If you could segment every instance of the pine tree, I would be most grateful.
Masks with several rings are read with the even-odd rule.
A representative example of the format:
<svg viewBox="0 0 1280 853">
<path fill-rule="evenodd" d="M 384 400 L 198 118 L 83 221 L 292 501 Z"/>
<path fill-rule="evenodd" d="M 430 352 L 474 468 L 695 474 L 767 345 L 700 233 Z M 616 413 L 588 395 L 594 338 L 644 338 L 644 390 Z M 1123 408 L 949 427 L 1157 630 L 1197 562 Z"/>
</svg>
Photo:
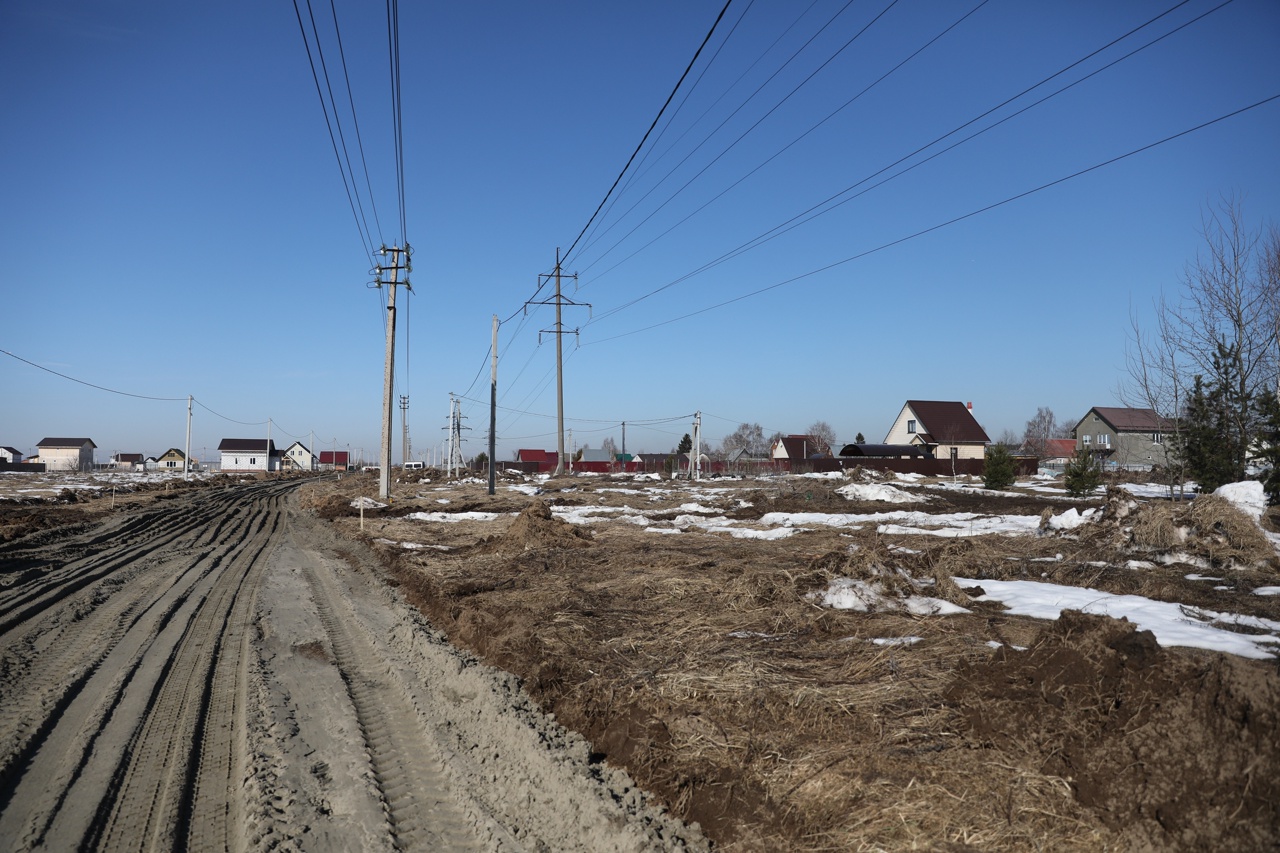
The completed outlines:
<svg viewBox="0 0 1280 853">
<path fill-rule="evenodd" d="M 692 450 L 693 443 L 690 434 L 685 434 L 680 441 L 677 448 L 677 454 L 688 453 Z"/>
<path fill-rule="evenodd" d="M 864 435 L 860 432 L 858 432 L 855 438 L 855 444 L 865 444 L 866 442 Z"/>
<path fill-rule="evenodd" d="M 1280 504 L 1280 399 L 1275 392 L 1267 392 L 1256 400 L 1258 456 L 1263 468 L 1260 476 L 1270 505 Z"/>
<path fill-rule="evenodd" d="M 1081 448 L 1067 464 L 1064 469 L 1064 479 L 1067 492 L 1072 496 L 1081 497 L 1091 494 L 1102 482 L 1102 473 L 1101 468 L 1095 456 L 1087 448 Z"/>
<path fill-rule="evenodd" d="M 1243 368 L 1238 351 L 1220 344 L 1214 358 L 1214 380 L 1206 384 L 1201 376 L 1196 376 L 1188 401 L 1183 411 L 1182 422 L 1173 442 L 1173 451 L 1185 467 L 1186 475 L 1196 482 L 1200 493 L 1211 493 L 1223 484 L 1245 480 L 1245 462 L 1249 436 L 1255 434 L 1259 411 L 1253 396 L 1239 381 Z"/>
<path fill-rule="evenodd" d="M 1007 488 L 1014 483 L 1016 476 L 1016 464 L 1007 447 L 1001 444 L 996 444 L 987 451 L 983 472 L 983 482 L 985 488 L 995 490 Z"/>
</svg>

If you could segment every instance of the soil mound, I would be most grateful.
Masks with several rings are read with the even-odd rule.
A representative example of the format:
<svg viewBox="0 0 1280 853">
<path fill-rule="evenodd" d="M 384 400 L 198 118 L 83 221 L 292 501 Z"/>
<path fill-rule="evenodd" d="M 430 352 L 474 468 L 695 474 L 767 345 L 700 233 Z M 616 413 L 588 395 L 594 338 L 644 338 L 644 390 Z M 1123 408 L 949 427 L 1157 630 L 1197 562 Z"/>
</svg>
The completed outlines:
<svg viewBox="0 0 1280 853">
<path fill-rule="evenodd" d="M 515 554 L 537 549 L 583 547 L 590 543 L 592 536 L 588 531 L 554 517 L 547 502 L 536 500 L 519 514 L 503 535 L 484 550 L 505 555 Z"/>
<path fill-rule="evenodd" d="M 1126 621 L 1065 611 L 1057 623 L 1047 627 L 1027 652 L 999 648 L 987 663 L 963 666 L 946 694 L 967 723 L 967 737 L 981 748 L 1024 750 L 1021 760 L 1035 770 L 1067 780 L 1079 802 L 1096 810 L 1104 821 L 1127 836 L 1134 846 L 1170 850 L 1273 850 L 1280 838 L 1280 677 L 1273 667 L 1220 654 L 1205 661 L 1163 651 L 1150 632 L 1138 631 Z"/>
</svg>

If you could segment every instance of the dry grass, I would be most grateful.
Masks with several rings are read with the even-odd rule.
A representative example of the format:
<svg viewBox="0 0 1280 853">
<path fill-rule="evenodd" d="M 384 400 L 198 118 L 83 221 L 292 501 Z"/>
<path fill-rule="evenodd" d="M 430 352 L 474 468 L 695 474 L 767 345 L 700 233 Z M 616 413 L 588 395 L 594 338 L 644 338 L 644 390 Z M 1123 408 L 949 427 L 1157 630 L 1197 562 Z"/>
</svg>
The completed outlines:
<svg viewBox="0 0 1280 853">
<path fill-rule="evenodd" d="M 1135 846 L 1128 828 L 1110 825 L 1077 798 L 1072 784 L 1050 768 L 1037 743 L 1010 737 L 995 745 L 974 740 L 967 718 L 948 697 L 960 672 L 993 659 L 988 642 L 1035 647 L 1043 625 L 973 601 L 951 578 L 1035 578 L 1129 592 L 1144 584 L 1171 599 L 1221 605 L 1174 569 L 1141 573 L 1121 568 L 1134 546 L 1120 532 L 1140 519 L 1116 517 L 1069 535 L 943 539 L 925 536 L 882 537 L 873 530 L 810 530 L 778 544 L 695 531 L 659 537 L 628 524 L 593 524 L 591 539 L 559 522 L 539 502 L 583 505 L 634 502 L 675 515 L 689 497 L 595 494 L 574 479 L 569 493 L 547 485 L 522 516 L 485 525 L 414 525 L 390 514 L 372 518 L 364 536 L 447 544 L 453 551 L 381 549 L 401 590 L 456 642 L 522 677 L 529 694 L 686 819 L 699 821 L 721 850 L 1120 850 Z M 866 580 L 896 599 L 924 593 L 971 608 L 969 616 L 919 617 L 896 611 L 859 613 L 821 608 L 809 597 L 840 577 Z M 831 483 L 786 482 L 776 494 L 761 486 L 725 497 L 699 497 L 749 519 L 774 510 L 850 511 Z M 449 508 L 485 509 L 487 500 L 510 513 L 513 497 L 478 498 L 462 489 Z M 1198 519 L 1239 552 L 1243 543 L 1216 513 Z M 356 520 L 341 516 L 334 524 L 354 536 Z M 1258 584 L 1276 575 L 1262 567 L 1249 577 Z M 401 498 L 396 513 L 416 508 Z M 745 497 L 752 507 L 733 509 Z"/>
</svg>

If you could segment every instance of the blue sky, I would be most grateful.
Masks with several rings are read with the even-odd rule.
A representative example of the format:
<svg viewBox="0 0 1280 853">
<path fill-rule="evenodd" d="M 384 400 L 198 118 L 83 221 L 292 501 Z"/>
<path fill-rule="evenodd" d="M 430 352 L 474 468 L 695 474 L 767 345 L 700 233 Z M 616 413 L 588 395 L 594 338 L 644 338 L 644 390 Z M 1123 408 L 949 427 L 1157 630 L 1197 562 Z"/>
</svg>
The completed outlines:
<svg viewBox="0 0 1280 853">
<path fill-rule="evenodd" d="M 546 306 L 520 310 L 563 251 L 566 295 L 587 307 L 566 309 L 565 410 L 577 445 L 626 436 L 628 451 L 669 450 L 702 410 L 705 436 L 712 445 L 743 421 L 790 434 L 824 419 L 843 441 L 882 439 L 905 399 L 966 400 L 993 438 L 1050 405 L 1063 421 L 1116 402 L 1131 314 L 1149 321 L 1152 298 L 1175 287 L 1198 248 L 1205 207 L 1232 194 L 1254 228 L 1280 220 L 1279 100 L 944 227 L 937 227 L 1280 94 L 1280 6 L 1271 0 L 1216 2 L 748 2 L 735 0 L 651 137 L 589 231 L 577 240 L 703 40 L 723 2 L 406 4 L 399 11 L 405 207 L 403 230 L 414 249 L 411 297 L 402 295 L 396 394 L 407 394 L 415 457 L 442 442 L 451 392 L 463 395 L 468 456 L 486 448 L 491 317 L 499 314 L 499 458 L 521 447 L 555 448 L 554 312 Z M 0 442 L 28 453 L 43 436 L 90 436 L 104 459 L 114 451 L 156 454 L 184 443 L 186 395 L 196 397 L 192 449 L 198 456 L 226 437 L 298 438 L 375 457 L 381 423 L 382 293 L 369 287 L 370 247 L 350 207 L 292 3 L 10 2 L 0 6 L 0 275 L 5 303 L 0 348 L 48 370 L 0 355 Z M 368 176 L 357 155 L 329 5 L 313 5 L 373 245 L 400 241 L 385 4 L 335 1 Z M 830 198 L 848 201 L 743 253 L 736 251 Z M 923 159 L 1097 70 L 1097 74 L 935 158 Z M 1163 18 L 1006 105 L 999 105 L 1167 11 Z M 1202 15 L 1206 16 L 1104 71 L 1099 68 Z"/>
</svg>

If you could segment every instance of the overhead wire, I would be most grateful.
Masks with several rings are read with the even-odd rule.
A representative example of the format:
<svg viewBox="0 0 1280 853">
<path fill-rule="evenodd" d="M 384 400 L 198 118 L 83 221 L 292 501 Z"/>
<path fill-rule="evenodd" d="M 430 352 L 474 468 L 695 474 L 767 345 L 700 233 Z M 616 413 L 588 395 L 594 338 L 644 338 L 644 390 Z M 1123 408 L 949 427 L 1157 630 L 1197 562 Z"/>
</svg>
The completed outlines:
<svg viewBox="0 0 1280 853">
<path fill-rule="evenodd" d="M 596 314 L 585 326 L 600 322 L 657 294 L 774 239 L 920 166 L 1034 108 L 1195 23 L 1234 1 L 1228 0 L 1065 86 L 937 152 L 855 195 L 839 200 L 867 182 L 916 156 L 1020 98 L 1159 20 L 1191 0 L 1183 1 L 1131 30 L 958 126 L 783 222 L 759 234 L 716 258 L 669 282 L 621 305 Z"/>
<path fill-rule="evenodd" d="M 577 245 L 589 228 L 643 147 L 682 84 L 726 13 L 733 0 L 727 0 L 697 50 L 656 116 L 619 174 L 578 235 L 565 253 L 562 263 L 569 259 Z"/>
<path fill-rule="evenodd" d="M 868 256 L 985 213 L 1134 156 L 1280 99 L 1279 93 L 1249 105 L 1112 158 L 988 205 L 854 255 L 773 284 L 701 309 L 662 321 L 643 328 L 606 338 L 588 342 L 582 346 L 602 343 L 647 331 L 711 311 L 790 284 Z"/>
</svg>

